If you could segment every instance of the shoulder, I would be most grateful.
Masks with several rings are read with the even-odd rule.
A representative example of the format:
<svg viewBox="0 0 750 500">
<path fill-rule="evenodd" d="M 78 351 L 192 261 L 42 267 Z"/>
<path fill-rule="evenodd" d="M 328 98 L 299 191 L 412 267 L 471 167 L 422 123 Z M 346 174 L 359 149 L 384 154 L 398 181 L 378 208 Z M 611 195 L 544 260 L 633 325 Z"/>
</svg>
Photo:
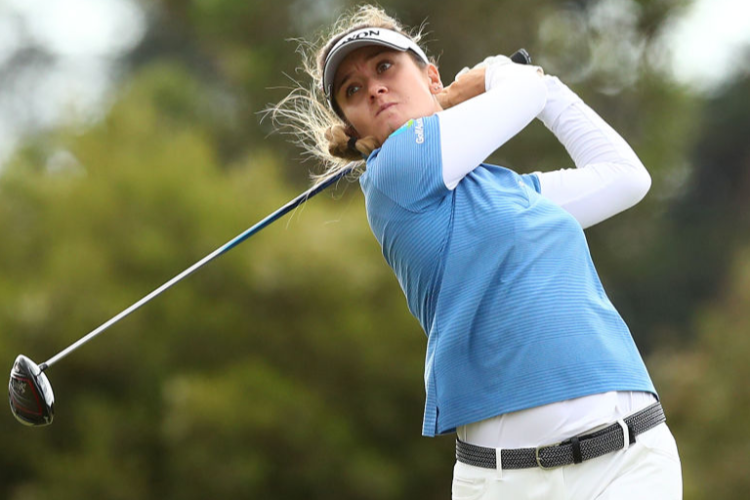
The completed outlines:
<svg viewBox="0 0 750 500">
<path fill-rule="evenodd" d="M 374 151 L 367 159 L 367 169 L 376 171 L 386 175 L 395 175 L 408 173 L 412 169 L 422 171 L 426 166 L 433 165 L 441 166 L 439 126 L 437 115 L 427 117 L 411 119 L 395 131 L 386 139 L 381 148 Z"/>
<path fill-rule="evenodd" d="M 362 179 L 362 185 L 366 190 L 374 188 L 403 206 L 412 209 L 433 203 L 436 198 L 445 195 L 447 191 L 443 178 L 438 119 L 436 115 L 409 120 L 387 138 L 382 147 L 376 150 L 368 157 L 366 172 Z"/>
</svg>

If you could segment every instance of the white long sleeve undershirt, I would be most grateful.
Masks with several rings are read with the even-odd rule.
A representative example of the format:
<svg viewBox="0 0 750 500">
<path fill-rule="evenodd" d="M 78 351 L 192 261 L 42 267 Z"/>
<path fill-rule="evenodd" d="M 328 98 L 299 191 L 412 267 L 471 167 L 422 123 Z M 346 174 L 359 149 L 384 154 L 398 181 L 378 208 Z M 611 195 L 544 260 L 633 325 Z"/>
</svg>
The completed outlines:
<svg viewBox="0 0 750 500">
<path fill-rule="evenodd" d="M 535 172 L 539 179 L 542 194 L 573 215 L 585 229 L 639 203 L 651 186 L 650 175 L 625 140 L 556 77 L 538 75 L 532 66 L 504 65 L 486 72 L 486 92 L 459 105 L 439 113 L 444 182 L 449 189 L 454 189 L 463 178 L 487 158 L 491 153 L 513 137 L 538 116 L 565 147 L 577 168 L 564 169 L 548 172 Z"/>
<path fill-rule="evenodd" d="M 534 68 L 509 63 L 497 69 L 491 66 L 486 69 L 486 91 L 481 94 L 458 105 L 438 113 L 440 127 L 441 151 L 443 162 L 443 176 L 446 186 L 454 190 L 462 178 L 484 161 L 491 153 L 513 137 L 530 123 L 545 107 L 547 90 L 541 78 Z"/>
</svg>

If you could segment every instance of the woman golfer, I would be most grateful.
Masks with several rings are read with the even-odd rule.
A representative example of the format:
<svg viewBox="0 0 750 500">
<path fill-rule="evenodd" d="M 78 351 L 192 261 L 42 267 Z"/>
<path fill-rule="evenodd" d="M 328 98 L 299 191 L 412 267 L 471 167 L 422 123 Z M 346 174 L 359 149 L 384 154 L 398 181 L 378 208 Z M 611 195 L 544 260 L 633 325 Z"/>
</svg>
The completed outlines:
<svg viewBox="0 0 750 500">
<path fill-rule="evenodd" d="M 331 175 L 348 160 L 366 158 L 366 167 L 359 180 L 364 193 L 369 224 L 404 291 L 410 310 L 427 333 L 423 435 L 457 434 L 453 499 L 681 499 L 681 472 L 677 450 L 649 376 L 628 329 L 603 290 L 588 249 L 583 230 L 638 203 L 650 187 L 650 176 L 628 144 L 569 88 L 537 67 L 516 64 L 502 56 L 491 57 L 444 87 L 437 67 L 396 21 L 375 7 L 364 7 L 337 23 L 318 51 L 315 63 L 307 65 L 321 99 L 299 90 L 280 103 L 275 112 L 297 119 L 300 132 L 308 134 L 308 146 L 329 162 Z M 521 175 L 506 168 L 483 163 L 488 156 L 536 118 L 540 119 L 566 148 L 577 168 Z"/>
</svg>

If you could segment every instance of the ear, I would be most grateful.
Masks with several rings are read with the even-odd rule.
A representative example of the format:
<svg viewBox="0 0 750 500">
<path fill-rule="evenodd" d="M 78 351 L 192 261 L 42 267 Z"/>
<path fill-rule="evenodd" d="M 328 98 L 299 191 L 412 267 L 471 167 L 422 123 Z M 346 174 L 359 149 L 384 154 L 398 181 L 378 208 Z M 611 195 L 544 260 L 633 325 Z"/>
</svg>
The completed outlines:
<svg viewBox="0 0 750 500">
<path fill-rule="evenodd" d="M 427 67 L 427 75 L 429 87 L 430 92 L 434 95 L 439 94 L 443 90 L 443 86 L 438 69 L 434 64 L 430 63 Z"/>
</svg>

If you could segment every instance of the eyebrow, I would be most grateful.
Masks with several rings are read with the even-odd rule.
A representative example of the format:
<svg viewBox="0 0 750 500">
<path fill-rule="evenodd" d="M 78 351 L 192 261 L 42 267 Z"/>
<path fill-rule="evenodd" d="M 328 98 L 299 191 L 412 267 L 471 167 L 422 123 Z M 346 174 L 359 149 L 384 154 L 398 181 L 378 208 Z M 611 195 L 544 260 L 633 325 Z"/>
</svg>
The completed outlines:
<svg viewBox="0 0 750 500">
<path fill-rule="evenodd" d="M 367 62 L 383 53 L 387 51 L 395 51 L 394 49 L 387 47 L 380 47 L 380 49 L 365 57 L 365 62 Z M 340 90 L 351 76 L 352 76 L 353 72 L 350 72 L 345 75 L 337 85 L 334 82 L 334 86 L 336 89 L 335 94 Z"/>
</svg>

